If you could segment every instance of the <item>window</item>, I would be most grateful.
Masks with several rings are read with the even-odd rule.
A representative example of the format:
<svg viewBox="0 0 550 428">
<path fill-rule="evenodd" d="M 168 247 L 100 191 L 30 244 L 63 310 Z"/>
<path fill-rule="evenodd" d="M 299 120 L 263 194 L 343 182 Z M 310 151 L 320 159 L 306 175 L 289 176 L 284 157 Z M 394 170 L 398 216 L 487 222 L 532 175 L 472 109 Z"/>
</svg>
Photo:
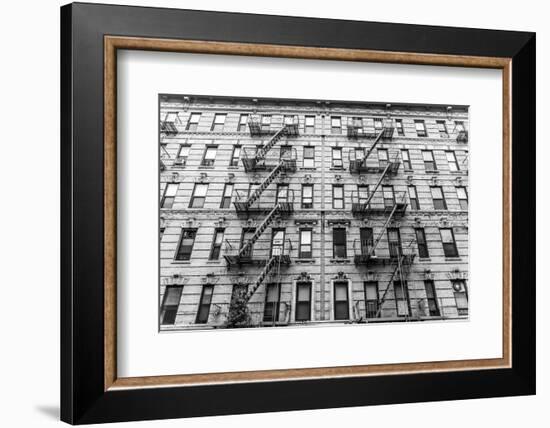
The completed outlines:
<svg viewBox="0 0 550 428">
<path fill-rule="evenodd" d="M 359 161 L 363 160 L 364 156 L 365 156 L 365 152 L 363 148 L 355 148 L 354 152 L 351 153 L 354 153 L 355 160 Z"/>
<path fill-rule="evenodd" d="M 343 209 L 344 207 L 344 189 L 343 185 L 333 185 L 333 209 Z"/>
<path fill-rule="evenodd" d="M 280 283 L 271 283 L 266 285 L 266 297 L 264 309 L 263 322 L 276 322 L 279 320 L 280 304 Z"/>
<path fill-rule="evenodd" d="M 382 190 L 384 203 L 384 207 L 387 208 L 392 208 L 395 204 L 395 199 L 394 190 L 393 186 L 389 185 L 384 185 L 383 187 L 382 185 Z"/>
<path fill-rule="evenodd" d="M 468 294 L 466 285 L 464 280 L 452 280 L 452 286 L 458 313 L 458 315 L 468 315 Z"/>
<path fill-rule="evenodd" d="M 238 166 L 241 153 L 241 146 L 239 145 L 235 145 L 233 148 L 233 149 L 230 162 L 230 166 L 236 167 Z"/>
<path fill-rule="evenodd" d="M 374 318 L 379 315 L 378 310 L 379 310 L 378 297 L 378 283 L 375 281 L 364 281 L 365 304 L 366 316 L 368 318 Z"/>
<path fill-rule="evenodd" d="M 230 208 L 231 201 L 234 188 L 234 184 L 230 183 L 226 183 L 224 187 L 224 188 L 220 205 L 220 208 Z"/>
<path fill-rule="evenodd" d="M 255 228 L 244 228 L 242 231 L 241 237 L 240 248 L 241 249 L 251 240 L 255 233 Z M 253 254 L 253 244 L 249 246 L 248 246 L 246 250 L 242 254 L 241 252 L 241 257 L 247 258 L 251 258 Z"/>
<path fill-rule="evenodd" d="M 214 164 L 215 159 L 217 151 L 217 146 L 207 146 L 204 153 L 202 163 L 201 161 L 201 166 L 213 166 Z"/>
<path fill-rule="evenodd" d="M 440 231 L 443 247 L 445 257 L 458 257 L 458 253 L 454 235 L 452 228 L 441 228 Z"/>
<path fill-rule="evenodd" d="M 173 325 L 175 322 L 183 287 L 181 286 L 170 286 L 166 287 L 161 307 L 160 316 L 162 325 Z"/>
<path fill-rule="evenodd" d="M 348 281 L 334 281 L 334 320 L 344 320 L 349 319 L 349 314 L 348 291 Z"/>
<path fill-rule="evenodd" d="M 289 188 L 288 184 L 278 184 L 277 186 L 276 203 L 280 203 L 280 202 L 284 203 L 289 202 Z"/>
<path fill-rule="evenodd" d="M 264 131 L 269 131 L 271 126 L 271 115 L 262 115 L 261 120 L 261 130 Z"/>
<path fill-rule="evenodd" d="M 373 229 L 369 227 L 360 228 L 360 238 L 361 254 L 364 256 L 372 255 L 374 248 L 373 233 Z"/>
<path fill-rule="evenodd" d="M 378 149 L 377 152 L 379 164 L 380 169 L 381 168 L 385 168 L 388 164 L 388 150 L 386 149 Z"/>
<path fill-rule="evenodd" d="M 429 258 L 429 253 L 426 239 L 425 232 L 423 228 L 415 228 L 416 239 L 420 258 Z"/>
<path fill-rule="evenodd" d="M 415 127 L 417 135 L 417 136 L 422 137 L 426 137 L 427 135 L 427 133 L 424 120 L 415 120 Z"/>
<path fill-rule="evenodd" d="M 300 229 L 300 235 L 299 258 L 312 258 L 312 229 Z"/>
<path fill-rule="evenodd" d="M 201 116 L 201 113 L 191 113 L 186 127 L 186 130 L 191 131 L 196 131 L 198 126 L 199 121 Z"/>
<path fill-rule="evenodd" d="M 172 207 L 174 203 L 179 184 L 177 183 L 167 183 L 162 199 L 160 204 L 161 208 L 172 208 Z"/>
<path fill-rule="evenodd" d="M 402 156 L 403 166 L 405 170 L 412 170 L 412 167 L 409 154 L 409 150 L 407 149 L 402 149 L 401 152 Z"/>
<path fill-rule="evenodd" d="M 446 156 L 449 166 L 450 171 L 454 172 L 459 171 L 459 167 L 458 164 L 455 154 L 453 151 L 446 151 Z"/>
<path fill-rule="evenodd" d="M 306 168 L 314 168 L 315 166 L 314 159 L 315 153 L 314 146 L 304 146 L 303 149 L 303 167 Z"/>
<path fill-rule="evenodd" d="M 444 120 L 437 120 L 436 122 L 439 133 L 439 136 L 442 138 L 448 138 L 449 136 L 446 124 Z"/>
<path fill-rule="evenodd" d="M 210 253 L 209 258 L 209 260 L 215 260 L 219 259 L 220 254 L 223 241 L 224 233 L 224 229 L 222 228 L 217 228 L 215 231 L 213 239 Z"/>
<path fill-rule="evenodd" d="M 308 133 L 314 133 L 315 125 L 315 116 L 305 116 L 305 132 Z"/>
<path fill-rule="evenodd" d="M 447 207 L 443 192 L 441 187 L 439 186 L 434 186 L 432 187 L 431 188 L 431 192 L 433 201 L 433 205 L 435 210 L 447 210 Z"/>
<path fill-rule="evenodd" d="M 211 127 L 211 131 L 218 132 L 224 131 L 223 130 L 226 117 L 226 114 L 215 114 L 213 122 Z"/>
<path fill-rule="evenodd" d="M 288 145 L 282 145 L 280 148 L 280 158 L 283 159 L 291 159 L 292 157 L 292 146 Z"/>
<path fill-rule="evenodd" d="M 175 260 L 181 261 L 185 261 L 190 260 L 192 251 L 196 236 L 197 229 L 184 228 L 182 231 L 178 248 L 176 254 Z"/>
<path fill-rule="evenodd" d="M 417 193 L 416 186 L 412 185 L 410 185 L 409 187 L 408 185 L 408 190 L 409 198 L 412 210 L 419 210 L 420 208 L 419 201 Z"/>
<path fill-rule="evenodd" d="M 347 258 L 346 237 L 346 228 L 333 228 L 333 258 Z"/>
<path fill-rule="evenodd" d="M 389 250 L 389 254 L 391 258 L 395 258 L 399 257 L 402 253 L 401 243 L 400 236 L 400 232 L 398 228 L 387 228 L 388 244 Z"/>
<path fill-rule="evenodd" d="M 465 130 L 464 122 L 460 121 L 455 121 L 455 128 L 457 133 L 464 132 Z"/>
<path fill-rule="evenodd" d="M 197 314 L 196 323 L 201 324 L 207 323 L 209 315 L 212 298 L 214 287 L 213 285 L 205 285 L 203 287 L 198 310 Z"/>
<path fill-rule="evenodd" d="M 394 288 L 397 313 L 398 316 L 408 316 L 410 313 L 410 305 L 408 289 L 406 282 L 394 281 Z"/>
<path fill-rule="evenodd" d="M 190 151 L 190 146 L 188 145 L 181 145 L 179 149 L 178 153 L 174 162 L 174 165 L 181 166 L 186 166 Z"/>
<path fill-rule="evenodd" d="M 313 185 L 309 184 L 305 184 L 303 185 L 302 186 L 302 202 L 301 200 L 302 209 L 308 209 L 313 208 Z"/>
<path fill-rule="evenodd" d="M 422 155 L 424 163 L 425 169 L 427 171 L 436 171 L 437 169 L 436 164 L 434 160 L 433 153 L 431 150 L 424 150 L 423 152 L 422 150 Z"/>
<path fill-rule="evenodd" d="M 434 282 L 433 280 L 425 280 L 424 282 L 426 293 L 427 298 L 429 315 L 432 316 L 439 316 L 440 314 Z"/>
<path fill-rule="evenodd" d="M 246 131 L 246 128 L 249 116 L 248 114 L 241 114 L 239 118 L 238 126 L 237 131 L 240 132 Z"/>
<path fill-rule="evenodd" d="M 295 122 L 295 117 L 297 118 L 296 116 L 292 115 L 284 115 L 283 121 L 284 125 L 293 125 Z"/>
<path fill-rule="evenodd" d="M 275 229 L 272 231 L 271 250 L 271 256 L 279 256 L 284 254 L 285 229 Z"/>
<path fill-rule="evenodd" d="M 311 318 L 311 282 L 297 282 L 296 304 L 295 321 L 309 321 Z"/>
<path fill-rule="evenodd" d="M 194 187 L 193 193 L 190 201 L 189 208 L 203 208 L 205 201 L 208 188 L 208 184 L 201 184 L 197 183 Z"/>
<path fill-rule="evenodd" d="M 402 119 L 396 119 L 396 124 L 397 132 L 399 136 L 403 136 L 405 135 L 404 130 L 403 123 Z"/>
<path fill-rule="evenodd" d="M 341 134 L 341 117 L 339 116 L 332 116 L 331 119 L 331 133 L 334 134 Z"/>
<path fill-rule="evenodd" d="M 457 187 L 456 189 L 459 203 L 460 207 L 461 210 L 466 211 L 468 210 L 468 198 L 467 191 L 465 187 Z"/>
<path fill-rule="evenodd" d="M 379 133 L 383 128 L 383 122 L 381 118 L 375 118 L 374 121 L 374 126 L 375 132 Z"/>
<path fill-rule="evenodd" d="M 335 168 L 341 168 L 343 167 L 342 156 L 342 148 L 338 147 L 333 147 L 332 150 L 332 167 Z"/>
<path fill-rule="evenodd" d="M 359 185 L 357 186 L 358 192 L 358 203 L 361 204 L 366 204 L 369 198 L 369 186 L 367 185 Z"/>
</svg>

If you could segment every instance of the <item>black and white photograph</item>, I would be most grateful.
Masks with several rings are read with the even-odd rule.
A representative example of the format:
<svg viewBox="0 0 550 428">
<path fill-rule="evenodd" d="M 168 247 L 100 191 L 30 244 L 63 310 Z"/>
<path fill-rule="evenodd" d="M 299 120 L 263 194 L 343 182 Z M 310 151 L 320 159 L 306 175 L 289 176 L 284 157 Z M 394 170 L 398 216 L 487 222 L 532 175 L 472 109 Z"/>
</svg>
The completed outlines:
<svg viewBox="0 0 550 428">
<path fill-rule="evenodd" d="M 184 94 L 159 94 L 159 323 L 161 331 L 240 328 L 295 327 L 344 324 L 468 321 L 470 292 L 468 281 L 468 217 L 469 107 L 465 105 L 364 102 L 317 99 L 255 98 Z"/>
</svg>

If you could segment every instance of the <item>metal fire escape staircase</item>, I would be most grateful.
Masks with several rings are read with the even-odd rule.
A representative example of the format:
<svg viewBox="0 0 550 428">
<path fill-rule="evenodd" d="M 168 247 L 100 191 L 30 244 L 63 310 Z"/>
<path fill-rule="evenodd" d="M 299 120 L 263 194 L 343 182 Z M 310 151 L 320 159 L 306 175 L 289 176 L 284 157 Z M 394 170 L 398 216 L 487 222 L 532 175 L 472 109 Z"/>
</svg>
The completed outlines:
<svg viewBox="0 0 550 428">
<path fill-rule="evenodd" d="M 293 201 L 288 201 L 288 193 L 286 200 L 277 202 L 272 206 L 264 219 L 247 242 L 241 246 L 235 255 L 226 254 L 225 258 L 229 265 L 240 263 L 248 258 L 255 243 L 277 216 L 290 214 L 293 210 Z M 254 209 L 254 205 L 259 199 L 262 194 L 275 179 L 283 172 L 292 172 L 296 170 L 296 158 L 288 158 L 283 156 L 260 185 L 245 201 L 234 201 L 235 209 L 239 212 L 248 212 Z M 242 159 L 246 172 L 261 169 L 267 169 L 265 162 L 266 156 L 276 143 L 286 135 L 297 135 L 297 129 L 295 124 L 285 124 L 262 146 L 258 149 L 253 157 L 246 157 Z M 265 262 L 263 268 L 245 297 L 247 303 L 269 275 L 275 272 L 279 276 L 281 266 L 290 264 L 289 250 L 285 251 L 285 240 L 281 248 L 272 248 L 271 253 Z M 257 210 L 264 211 L 260 206 Z M 287 246 L 290 248 L 290 241 Z"/>
<path fill-rule="evenodd" d="M 382 306 L 386 299 L 390 289 L 394 283 L 394 279 L 398 273 L 399 275 L 400 286 L 404 287 L 405 280 L 408 276 L 411 266 L 414 260 L 415 254 L 411 252 L 407 254 L 400 249 L 398 253 L 397 257 L 395 257 L 395 266 L 390 277 L 388 284 L 382 296 L 378 302 L 378 308 L 376 313 L 375 318 L 379 318 L 382 308 Z M 414 239 L 409 242 L 408 249 L 413 245 Z"/>
<path fill-rule="evenodd" d="M 350 159 L 350 173 L 360 173 L 379 172 L 379 168 L 367 168 L 367 160 L 378 144 L 382 139 L 391 139 L 393 136 L 394 128 L 393 123 L 390 118 L 390 120 L 386 122 L 381 130 L 377 134 L 373 143 L 361 159 Z M 390 164 L 392 173 L 397 173 L 398 163 L 397 166 L 391 164 L 391 161 Z"/>
</svg>

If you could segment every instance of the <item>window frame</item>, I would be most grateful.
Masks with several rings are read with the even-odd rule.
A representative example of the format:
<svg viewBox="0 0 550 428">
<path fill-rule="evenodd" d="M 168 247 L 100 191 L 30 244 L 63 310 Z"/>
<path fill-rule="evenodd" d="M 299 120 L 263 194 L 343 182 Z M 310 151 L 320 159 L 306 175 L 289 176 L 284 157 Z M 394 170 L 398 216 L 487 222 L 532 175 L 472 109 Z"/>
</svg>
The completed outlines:
<svg viewBox="0 0 550 428">
<path fill-rule="evenodd" d="M 342 147 L 331 147 L 331 157 L 332 161 L 331 164 L 332 168 L 337 169 L 343 169 L 343 151 Z M 339 153 L 339 155 L 335 157 L 335 153 Z"/>
<path fill-rule="evenodd" d="M 314 185 L 312 184 L 306 183 L 308 184 L 302 184 L 301 195 L 301 208 L 304 209 L 312 209 L 314 206 Z M 307 188 L 311 189 L 311 198 L 310 196 L 311 202 L 309 203 L 305 203 L 306 199 L 304 189 L 305 189 Z M 306 206 L 309 205 L 311 206 Z"/>
<path fill-rule="evenodd" d="M 304 124 L 304 132 L 307 133 L 313 133 L 315 132 L 315 128 L 316 116 L 314 115 L 305 115 Z M 308 119 L 312 119 L 313 121 L 313 125 L 308 125 Z"/>
<path fill-rule="evenodd" d="M 296 288 L 295 311 L 294 318 L 295 322 L 304 322 L 311 321 L 312 317 L 311 315 L 312 301 L 312 293 L 313 285 L 311 281 L 296 281 Z M 308 300 L 300 300 L 300 293 L 299 288 L 302 286 L 308 286 Z M 304 313 L 307 313 L 307 318 L 298 317 L 300 306 L 307 306 L 307 311 L 304 311 Z"/>
<path fill-rule="evenodd" d="M 429 316 L 433 317 L 437 317 L 441 316 L 441 312 L 438 301 L 437 296 L 437 291 L 435 285 L 435 281 L 431 279 L 424 280 L 424 284 L 426 295 L 426 299 L 428 303 L 428 312 Z M 432 305 L 429 304 L 433 302 L 433 306 L 436 309 L 432 309 Z M 432 296 L 430 298 L 430 288 Z"/>
<path fill-rule="evenodd" d="M 331 134 L 336 135 L 337 135 L 342 133 L 342 116 L 331 116 L 330 119 L 331 130 Z M 335 126 L 334 123 L 335 120 L 337 120 L 339 124 L 338 126 Z"/>
<path fill-rule="evenodd" d="M 450 150 L 446 150 L 445 152 L 446 158 L 449 168 L 450 172 L 460 172 L 460 168 L 457 160 L 455 151 Z M 452 156 L 452 159 L 449 159 L 449 156 Z M 454 170 L 452 165 L 454 165 Z"/>
<path fill-rule="evenodd" d="M 221 256 L 221 251 L 223 244 L 223 240 L 225 232 L 225 228 L 221 227 L 222 228 L 215 228 L 213 236 L 208 260 L 210 261 L 215 260 L 219 260 L 220 254 Z M 217 239 L 220 234 L 221 234 L 221 241 L 217 244 Z"/>
<path fill-rule="evenodd" d="M 430 186 L 430 191 L 431 193 L 434 210 L 438 211 L 443 210 L 448 210 L 448 208 L 442 186 Z M 438 190 L 441 194 L 441 198 L 435 198 L 434 195 L 434 190 Z M 441 207 L 437 207 L 439 202 L 441 205 Z M 437 200 L 438 203 L 436 203 Z"/>
<path fill-rule="evenodd" d="M 178 309 L 181 302 L 181 298 L 183 289 L 183 285 L 167 285 L 163 296 L 163 300 L 161 304 L 160 313 L 160 325 L 175 325 L 177 314 Z M 168 300 L 168 296 L 169 290 L 173 289 L 179 289 L 179 296 L 177 299 L 178 303 L 176 304 L 167 305 L 166 302 Z M 173 312 L 173 322 L 165 322 L 167 307 L 168 305 Z"/>
<path fill-rule="evenodd" d="M 192 256 L 193 249 L 195 244 L 198 230 L 198 228 L 181 228 L 180 236 L 178 241 L 178 245 L 175 252 L 174 261 L 190 261 Z M 189 251 L 183 254 L 182 252 L 183 243 L 184 239 L 192 239 L 190 238 L 184 238 L 185 233 L 192 232 L 193 234 L 191 246 L 190 244 L 185 247 L 189 247 Z"/>
<path fill-rule="evenodd" d="M 227 118 L 227 113 L 215 113 L 214 116 L 211 127 L 211 132 L 222 132 L 225 126 L 225 122 Z M 218 122 L 219 118 L 223 118 L 224 119 L 220 122 L 222 123 Z M 218 128 L 221 127 L 221 129 Z"/>
<path fill-rule="evenodd" d="M 262 323 L 275 323 L 279 322 L 280 313 L 281 293 L 281 282 L 271 282 L 266 284 L 266 287 L 264 303 L 264 310 L 262 316 Z M 277 287 L 276 294 L 277 299 L 273 301 L 268 300 L 270 296 L 269 289 L 273 287 Z M 270 303 L 272 306 L 271 320 L 267 316 L 267 310 Z"/>
<path fill-rule="evenodd" d="M 241 113 L 239 117 L 239 121 L 237 125 L 237 132 L 244 132 L 246 131 L 246 127 L 248 123 L 248 120 L 250 116 L 250 114 L 246 113 Z M 243 121 L 244 118 L 244 123 Z"/>
<path fill-rule="evenodd" d="M 402 281 L 398 280 L 393 280 L 394 293 L 394 297 L 396 308 L 398 318 L 399 317 L 408 317 L 412 316 L 411 308 L 410 303 L 410 296 L 408 287 L 408 283 L 406 280 Z M 407 313 L 400 313 L 399 301 L 405 301 L 406 305 Z M 399 289 L 401 294 L 402 292 L 403 294 L 402 296 L 398 296 L 397 290 Z M 399 287 L 396 286 L 399 284 Z"/>
<path fill-rule="evenodd" d="M 344 227 L 333 227 L 332 232 L 333 250 L 332 259 L 347 259 L 347 229 Z M 343 244 L 336 244 L 336 235 L 337 231 L 342 231 L 343 237 Z M 343 250 L 342 255 L 338 255 L 339 251 L 338 252 L 337 246 Z"/>
<path fill-rule="evenodd" d="M 333 184 L 332 187 L 332 208 L 335 209 L 345 209 L 344 185 L 342 184 Z M 336 198 L 335 195 L 335 189 L 338 189 L 336 188 L 341 189 L 341 194 L 342 194 L 341 198 Z M 335 201 L 341 201 L 341 207 L 336 207 Z"/>
<path fill-rule="evenodd" d="M 193 189 L 188 208 L 193 208 L 200 209 L 204 208 L 209 187 L 209 183 L 195 183 Z M 204 194 L 204 196 L 197 196 L 197 189 L 199 188 L 203 188 L 205 189 Z M 196 201 L 198 200 L 203 202 L 199 205 L 201 206 L 196 206 Z"/>
<path fill-rule="evenodd" d="M 314 169 L 315 167 L 315 146 L 311 145 L 306 145 L 308 146 L 303 146 L 303 153 L 302 166 L 303 168 Z M 311 151 L 311 156 L 306 156 L 306 151 Z M 306 160 L 311 162 L 311 165 L 306 165 Z"/>
<path fill-rule="evenodd" d="M 207 145 L 204 150 L 204 151 L 200 166 L 203 167 L 212 167 L 215 165 L 216 155 L 217 157 L 218 146 L 216 145 Z M 212 158 L 207 158 L 207 156 L 210 150 L 214 150 L 214 154 Z"/>
<path fill-rule="evenodd" d="M 466 186 L 456 186 L 457 198 L 459 202 L 460 209 L 463 211 L 468 211 L 469 208 L 468 205 L 469 200 Z M 465 197 L 461 197 L 460 192 L 461 191 L 463 191 Z M 465 207 L 464 205 L 465 202 Z"/>
<path fill-rule="evenodd" d="M 334 319 L 339 321 L 344 320 L 350 320 L 350 313 L 349 304 L 350 300 L 349 291 L 349 280 L 334 280 L 333 283 L 333 313 Z M 340 287 L 345 290 L 346 294 L 346 300 L 337 300 L 337 287 Z M 339 306 L 343 308 L 345 307 L 345 316 L 340 316 L 338 313 L 339 309 L 338 308 Z"/>
<path fill-rule="evenodd" d="M 210 314 L 210 310 L 213 298 L 214 290 L 214 284 L 206 284 L 203 285 L 195 319 L 195 324 L 207 324 Z M 205 293 L 209 289 L 209 294 Z M 209 300 L 205 303 L 205 298 Z"/>
<path fill-rule="evenodd" d="M 425 171 L 428 172 L 437 171 L 437 164 L 436 164 L 433 150 L 422 150 L 422 157 L 424 165 Z M 426 160 L 425 155 L 425 154 L 429 154 L 431 159 L 432 160 Z"/>
<path fill-rule="evenodd" d="M 198 127 L 202 113 L 198 112 L 191 112 L 188 119 L 186 126 L 186 131 L 195 132 L 198 128 Z M 196 115 L 196 121 L 192 120 Z"/>
<path fill-rule="evenodd" d="M 454 231 L 452 227 L 448 227 L 444 228 L 439 228 L 441 241 L 443 246 L 444 256 L 447 258 L 455 258 L 459 257 L 458 248 L 456 242 L 456 238 L 454 234 Z M 450 231 L 452 242 L 445 242 L 442 231 Z M 451 251 L 448 251 L 449 247 Z"/>
<path fill-rule="evenodd" d="M 365 318 L 369 319 L 370 318 L 380 318 L 379 308 L 380 310 L 380 298 L 378 281 L 364 281 L 363 284 L 364 297 L 365 307 Z M 367 288 L 370 286 L 374 286 L 376 293 L 376 299 L 369 299 Z M 374 310 L 369 310 L 369 302 L 374 302 L 375 307 Z M 368 316 L 373 314 L 374 312 L 374 316 Z"/>
<path fill-rule="evenodd" d="M 403 119 L 396 119 L 396 126 L 397 132 L 399 136 L 404 136 L 405 134 L 404 130 Z"/>
<path fill-rule="evenodd" d="M 172 209 L 175 202 L 175 199 L 179 190 L 179 183 L 171 182 L 170 183 L 166 183 L 166 184 L 160 204 L 160 208 L 163 209 Z M 169 187 L 170 188 L 175 188 L 174 195 L 172 196 L 167 195 Z M 170 201 L 169 206 L 165 206 L 167 205 L 167 199 Z"/>
<path fill-rule="evenodd" d="M 234 183 L 225 183 L 224 186 L 220 203 L 220 209 L 227 209 L 231 207 L 231 203 L 232 197 L 234 191 L 234 187 L 235 187 Z M 227 194 L 227 189 L 231 187 L 231 191 L 229 196 L 225 195 Z M 226 205 L 225 207 L 226 203 L 227 201 L 227 207 Z"/>
<path fill-rule="evenodd" d="M 416 119 L 415 121 L 414 119 L 416 133 L 417 137 L 419 137 L 423 138 L 428 136 L 425 120 L 421 119 Z M 420 129 L 418 125 L 422 125 Z"/>
<path fill-rule="evenodd" d="M 408 185 L 407 188 L 408 195 L 409 197 L 409 201 L 411 205 L 411 209 L 414 210 L 421 210 L 418 196 L 417 187 L 414 185 Z M 414 193 L 414 197 L 411 196 L 411 189 Z"/>
<path fill-rule="evenodd" d="M 239 165 L 239 161 L 241 156 L 242 150 L 242 145 L 240 144 L 234 144 L 232 150 L 229 166 L 234 167 L 238 167 Z M 238 149 L 238 156 L 235 156 L 235 153 Z"/>
<path fill-rule="evenodd" d="M 449 138 L 449 135 L 447 127 L 446 122 L 445 120 L 436 120 L 436 124 L 438 129 L 440 139 L 441 138 Z"/>
<path fill-rule="evenodd" d="M 401 149 L 401 156 L 403 164 L 404 170 L 413 170 L 412 168 L 412 164 L 410 158 L 410 153 L 409 149 Z"/>
<path fill-rule="evenodd" d="M 426 239 L 425 228 L 421 227 L 416 227 L 414 228 L 415 232 L 415 237 L 416 239 L 419 256 L 419 258 L 427 259 L 430 258 L 428 244 Z"/>
<path fill-rule="evenodd" d="M 310 227 L 304 227 L 299 229 L 299 250 L 298 257 L 301 259 L 311 259 L 313 256 L 312 248 L 313 246 L 313 229 Z M 309 244 L 305 244 L 303 238 L 304 233 L 309 233 Z M 304 251 L 303 248 L 305 246 L 309 246 L 309 251 Z"/>
</svg>

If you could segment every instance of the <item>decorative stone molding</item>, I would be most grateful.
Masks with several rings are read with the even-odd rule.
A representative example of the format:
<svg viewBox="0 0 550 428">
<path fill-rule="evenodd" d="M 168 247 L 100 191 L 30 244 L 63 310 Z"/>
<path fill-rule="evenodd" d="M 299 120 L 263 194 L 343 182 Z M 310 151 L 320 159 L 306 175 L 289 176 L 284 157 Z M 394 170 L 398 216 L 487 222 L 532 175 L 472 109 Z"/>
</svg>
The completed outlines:
<svg viewBox="0 0 550 428">
<path fill-rule="evenodd" d="M 303 178 L 302 177 L 302 182 L 308 184 L 312 182 L 313 180 L 312 175 L 310 174 L 305 174 Z"/>
<path fill-rule="evenodd" d="M 206 172 L 201 172 L 199 176 L 197 177 L 196 177 L 195 181 L 198 183 L 208 183 L 209 180 L 208 175 Z"/>
<path fill-rule="evenodd" d="M 217 227 L 222 227 L 226 225 L 227 223 L 226 218 L 224 217 L 219 217 L 217 221 L 214 222 L 214 225 Z"/>
<path fill-rule="evenodd" d="M 238 272 L 237 274 L 230 277 L 231 283 L 238 286 L 242 286 L 250 284 L 252 281 L 252 277 L 244 272 Z"/>
<path fill-rule="evenodd" d="M 314 226 L 318 224 L 318 220 L 316 219 L 296 219 L 295 221 L 294 219 L 294 224 L 298 226 Z"/>
<path fill-rule="evenodd" d="M 228 175 L 225 179 L 225 182 L 228 183 L 234 183 L 235 179 L 235 174 L 233 173 L 228 173 Z"/>
<path fill-rule="evenodd" d="M 347 280 L 349 279 L 347 275 L 344 271 L 338 271 L 337 275 L 332 278 L 334 280 Z"/>
<path fill-rule="evenodd" d="M 358 178 L 359 183 L 362 184 L 367 184 L 368 180 L 367 181 L 367 176 L 365 175 L 359 175 Z"/>
<path fill-rule="evenodd" d="M 375 282 L 379 280 L 379 274 L 373 271 L 367 271 L 362 277 L 364 281 L 371 281 Z"/>
<path fill-rule="evenodd" d="M 195 219 L 197 218 L 192 217 L 187 217 L 182 220 L 182 227 L 198 227 L 202 224 Z"/>
<path fill-rule="evenodd" d="M 203 285 L 216 285 L 219 281 L 220 277 L 218 276 L 213 272 L 209 272 L 205 276 L 201 278 L 201 281 Z"/>
<path fill-rule="evenodd" d="M 172 172 L 171 177 L 171 182 L 174 183 L 175 183 L 179 182 L 179 173 L 177 172 Z"/>
<path fill-rule="evenodd" d="M 338 174 L 337 173 L 334 177 L 334 181 L 338 183 L 340 183 L 342 180 L 342 175 Z"/>
<path fill-rule="evenodd" d="M 296 281 L 310 282 L 312 281 L 312 277 L 311 276 L 308 272 L 304 271 L 303 272 L 299 272 L 301 273 L 296 277 Z"/>
<path fill-rule="evenodd" d="M 424 270 L 424 279 L 427 280 L 433 280 L 434 278 L 434 274 L 429 267 Z"/>
<path fill-rule="evenodd" d="M 451 270 L 451 271 L 446 274 L 449 280 L 466 280 L 468 277 L 468 272 L 466 271 L 461 271 L 458 267 Z"/>
<path fill-rule="evenodd" d="M 406 181 L 408 185 L 412 185 L 413 183 L 413 177 L 412 175 L 408 175 L 406 178 Z"/>
<path fill-rule="evenodd" d="M 439 181 L 437 176 L 433 175 L 435 176 L 432 176 L 430 180 L 430 184 L 434 186 L 437 186 Z"/>
<path fill-rule="evenodd" d="M 173 274 L 172 276 L 168 277 L 164 277 L 161 282 L 163 286 L 180 285 L 186 285 L 189 281 L 190 277 L 185 277 L 179 274 Z"/>
<path fill-rule="evenodd" d="M 351 221 L 348 219 L 329 219 L 328 221 L 327 219 L 327 224 L 329 227 L 332 226 L 350 226 Z"/>
</svg>

